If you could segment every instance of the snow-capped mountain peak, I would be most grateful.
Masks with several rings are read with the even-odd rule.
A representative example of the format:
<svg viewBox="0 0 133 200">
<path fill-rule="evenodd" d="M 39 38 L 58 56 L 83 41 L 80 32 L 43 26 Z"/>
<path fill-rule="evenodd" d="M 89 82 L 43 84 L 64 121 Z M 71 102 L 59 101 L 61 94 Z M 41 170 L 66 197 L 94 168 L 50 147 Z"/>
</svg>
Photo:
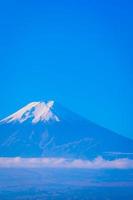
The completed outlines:
<svg viewBox="0 0 133 200">
<path fill-rule="evenodd" d="M 5 123 L 16 122 L 16 121 L 22 123 L 26 121 L 27 120 L 31 119 L 32 124 L 33 123 L 37 123 L 41 121 L 43 121 L 45 122 L 50 120 L 57 121 L 57 122 L 60 121 L 58 117 L 52 112 L 52 108 L 54 104 L 54 101 L 49 101 L 47 102 L 34 102 L 30 103 L 16 112 L 0 121 L 0 123 L 5 122 Z"/>
<path fill-rule="evenodd" d="M 133 158 L 133 141 L 127 138 L 102 127 L 88 120 L 64 107 L 60 103 L 52 101 L 42 102 L 33 102 L 27 105 L 19 110 L 15 113 L 0 121 L 0 157 L 26 157 L 24 158 L 32 157 L 50 157 L 67 158 L 74 159 L 72 158 L 81 159 L 93 159 L 99 156 L 110 160 L 116 158 Z"/>
</svg>

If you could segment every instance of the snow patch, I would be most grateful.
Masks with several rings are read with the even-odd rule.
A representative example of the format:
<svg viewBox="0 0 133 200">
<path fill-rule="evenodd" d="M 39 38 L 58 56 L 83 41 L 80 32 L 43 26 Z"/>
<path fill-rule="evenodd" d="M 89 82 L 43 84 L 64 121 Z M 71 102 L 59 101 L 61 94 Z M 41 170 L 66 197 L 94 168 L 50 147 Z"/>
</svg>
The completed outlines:
<svg viewBox="0 0 133 200">
<path fill-rule="evenodd" d="M 7 117 L 0 121 L 0 123 L 10 123 L 16 121 L 17 121 L 21 123 L 25 122 L 27 120 L 31 119 L 32 123 L 38 123 L 39 121 L 43 121 L 45 122 L 50 120 L 57 121 L 57 122 L 60 121 L 58 117 L 52 112 L 52 108 L 54 104 L 54 101 L 48 101 L 47 103 L 43 102 L 34 102 L 30 103 L 24 107 L 13 114 Z"/>
</svg>

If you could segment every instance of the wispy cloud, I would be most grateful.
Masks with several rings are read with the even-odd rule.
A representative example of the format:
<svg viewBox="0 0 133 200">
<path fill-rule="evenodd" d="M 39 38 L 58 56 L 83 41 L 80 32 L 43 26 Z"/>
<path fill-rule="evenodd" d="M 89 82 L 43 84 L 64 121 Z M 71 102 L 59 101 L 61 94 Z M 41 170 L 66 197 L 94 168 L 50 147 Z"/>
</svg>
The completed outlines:
<svg viewBox="0 0 133 200">
<path fill-rule="evenodd" d="M 62 158 L 20 158 L 22 157 L 9 158 L 1 157 L 0 160 L 0 168 L 14 168 L 14 167 L 18 168 L 22 167 L 23 168 L 39 168 L 43 167 L 58 168 L 77 168 L 96 169 L 114 169 L 112 168 L 119 169 L 129 169 L 133 168 L 133 160 L 127 159 L 128 158 L 121 159 L 111 160 L 113 161 L 106 160 L 101 157 L 97 157 L 97 158 L 91 161 L 89 160 L 73 159 L 73 160 Z"/>
</svg>

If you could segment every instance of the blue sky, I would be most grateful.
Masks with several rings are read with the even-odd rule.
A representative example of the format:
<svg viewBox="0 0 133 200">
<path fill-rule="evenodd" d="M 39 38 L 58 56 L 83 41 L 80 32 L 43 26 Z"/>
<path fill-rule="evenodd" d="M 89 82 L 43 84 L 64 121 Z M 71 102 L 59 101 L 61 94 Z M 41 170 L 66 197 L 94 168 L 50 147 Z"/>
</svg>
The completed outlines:
<svg viewBox="0 0 133 200">
<path fill-rule="evenodd" d="M 102 0 L 86 1 L 71 0 L 63 1 L 59 0 L 17 1 L 6 1 L 0 2 L 0 97 L 0 117 L 2 118 L 28 103 L 32 101 L 49 99 L 53 99 L 93 121 L 117 132 L 133 138 L 133 61 L 132 57 L 133 47 L 133 5 L 132 1 L 124 1 L 112 0 L 106 1 Z"/>
</svg>

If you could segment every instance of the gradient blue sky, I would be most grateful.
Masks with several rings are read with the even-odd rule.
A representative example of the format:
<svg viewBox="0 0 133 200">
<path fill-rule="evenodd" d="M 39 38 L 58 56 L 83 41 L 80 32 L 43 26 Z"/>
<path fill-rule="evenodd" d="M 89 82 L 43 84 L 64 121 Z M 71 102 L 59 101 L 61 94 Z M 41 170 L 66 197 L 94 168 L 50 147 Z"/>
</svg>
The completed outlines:
<svg viewBox="0 0 133 200">
<path fill-rule="evenodd" d="M 2 118 L 28 103 L 32 101 L 49 99 L 53 99 L 61 103 L 74 111 L 103 126 L 125 135 L 133 138 L 133 59 L 132 55 L 133 51 L 133 5 L 132 1 L 114 0 L 94 0 L 90 1 L 84 0 L 68 0 L 64 1 L 60 0 L 16 1 L 6 1 L 0 2 L 0 96 L 0 118 Z"/>
</svg>

